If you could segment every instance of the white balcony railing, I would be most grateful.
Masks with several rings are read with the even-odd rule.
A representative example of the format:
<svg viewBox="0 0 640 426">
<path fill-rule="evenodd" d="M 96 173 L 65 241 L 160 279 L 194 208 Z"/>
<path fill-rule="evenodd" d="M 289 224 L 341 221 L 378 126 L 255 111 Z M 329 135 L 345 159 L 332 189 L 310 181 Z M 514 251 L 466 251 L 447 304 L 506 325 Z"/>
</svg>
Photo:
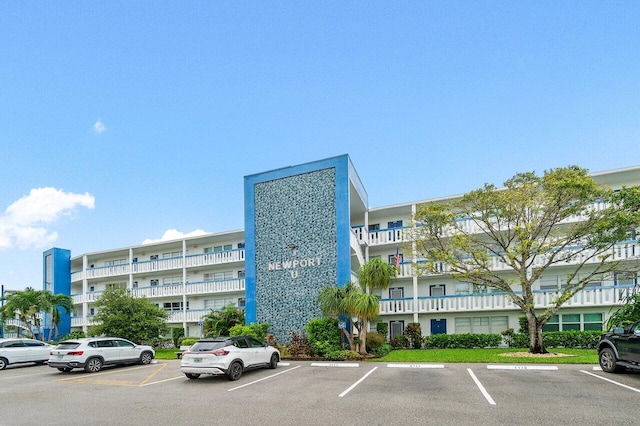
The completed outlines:
<svg viewBox="0 0 640 426">
<path fill-rule="evenodd" d="M 416 300 L 412 298 L 392 299 L 383 299 L 380 303 L 380 315 L 428 313 L 466 312 L 500 310 L 519 310 L 518 306 L 513 303 L 504 293 L 482 293 L 480 294 L 425 297 L 418 297 L 416 306 Z M 579 307 L 612 306 L 618 303 L 631 292 L 634 286 L 612 286 L 608 287 L 586 288 L 579 292 L 561 306 L 565 307 Z M 535 291 L 534 300 L 534 305 L 538 310 L 546 307 L 561 295 L 559 291 Z"/>
<path fill-rule="evenodd" d="M 234 262 L 243 262 L 245 258 L 245 253 L 244 249 L 236 249 L 232 250 L 203 254 L 188 255 L 184 258 L 178 257 L 138 262 L 134 262 L 127 264 L 89 268 L 83 271 L 72 271 L 71 278 L 72 282 L 80 281 L 85 278 L 89 279 L 111 277 L 122 275 L 156 272 L 200 266 L 213 265 Z"/>
<path fill-rule="evenodd" d="M 212 281 L 204 281 L 191 283 L 187 283 L 183 291 L 182 284 L 165 285 L 141 287 L 131 289 L 131 294 L 135 297 L 145 297 L 149 298 L 175 296 L 190 295 L 203 295 L 217 293 L 245 291 L 245 278 L 232 279 Z M 85 302 L 89 303 L 94 302 L 102 295 L 101 291 L 87 292 L 85 295 L 79 294 L 72 295 L 73 305 L 81 304 Z"/>
</svg>

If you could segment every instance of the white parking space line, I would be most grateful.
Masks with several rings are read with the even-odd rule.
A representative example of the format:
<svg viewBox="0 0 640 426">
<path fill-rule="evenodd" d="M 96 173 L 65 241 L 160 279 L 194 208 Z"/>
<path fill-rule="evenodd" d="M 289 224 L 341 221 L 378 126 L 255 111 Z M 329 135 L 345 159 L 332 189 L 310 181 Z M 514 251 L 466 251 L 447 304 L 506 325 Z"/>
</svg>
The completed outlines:
<svg viewBox="0 0 640 426">
<path fill-rule="evenodd" d="M 591 373 L 583 370 L 578 370 L 581 371 L 581 372 L 600 379 L 611 383 L 636 392 L 640 393 L 640 389 L 635 388 L 615 381 L 601 376 L 596 374 Z"/>
<path fill-rule="evenodd" d="M 538 365 L 528 365 L 530 366 L 522 365 L 487 365 L 487 369 L 498 370 L 558 370 L 558 366 Z"/>
<path fill-rule="evenodd" d="M 353 363 L 323 362 L 314 362 L 310 364 L 310 366 L 315 367 L 359 367 L 359 363 Z"/>
<path fill-rule="evenodd" d="M 166 379 L 153 382 L 150 382 L 139 385 L 137 386 L 143 387 L 152 385 L 162 383 L 179 379 L 184 378 L 186 377 L 183 375 L 175 377 Z"/>
<path fill-rule="evenodd" d="M 489 394 L 484 387 L 477 378 L 473 372 L 470 368 L 467 368 L 467 370 L 470 375 L 481 392 L 490 405 L 496 405 L 496 403 Z"/>
<path fill-rule="evenodd" d="M 299 368 L 302 366 L 297 366 L 292 368 L 291 368 L 277 373 L 245 384 L 229 389 L 228 388 L 228 392 L 234 391 L 257 383 L 277 376 L 294 370 Z"/>
<path fill-rule="evenodd" d="M 340 399 L 346 395 L 358 385 L 363 381 L 379 367 L 375 367 L 367 373 L 360 379 L 339 395 Z"/>
<path fill-rule="evenodd" d="M 408 364 L 400 363 L 396 364 L 392 363 L 387 365 L 388 368 L 399 368 L 422 369 L 441 369 L 445 368 L 443 364 Z"/>
<path fill-rule="evenodd" d="M 602 368 L 599 366 L 594 366 L 592 369 L 595 371 L 602 371 Z"/>
</svg>

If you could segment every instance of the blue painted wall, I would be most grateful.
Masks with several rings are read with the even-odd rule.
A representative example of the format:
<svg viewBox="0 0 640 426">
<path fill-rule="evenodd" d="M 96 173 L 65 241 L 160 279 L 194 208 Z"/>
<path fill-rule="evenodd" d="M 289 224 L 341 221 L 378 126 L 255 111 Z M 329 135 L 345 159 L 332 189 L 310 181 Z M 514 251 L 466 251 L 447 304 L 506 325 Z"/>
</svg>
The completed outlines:
<svg viewBox="0 0 640 426">
<path fill-rule="evenodd" d="M 70 264 L 71 254 L 70 250 L 55 248 L 43 252 L 43 289 L 50 291 L 54 294 L 60 294 L 71 295 L 71 266 Z M 58 324 L 58 338 L 63 336 L 69 333 L 71 328 L 71 314 L 59 309 L 60 313 L 60 320 Z M 43 330 L 45 339 L 49 337 L 49 328 Z M 46 314 L 45 324 L 47 324 L 49 319 Z"/>
</svg>

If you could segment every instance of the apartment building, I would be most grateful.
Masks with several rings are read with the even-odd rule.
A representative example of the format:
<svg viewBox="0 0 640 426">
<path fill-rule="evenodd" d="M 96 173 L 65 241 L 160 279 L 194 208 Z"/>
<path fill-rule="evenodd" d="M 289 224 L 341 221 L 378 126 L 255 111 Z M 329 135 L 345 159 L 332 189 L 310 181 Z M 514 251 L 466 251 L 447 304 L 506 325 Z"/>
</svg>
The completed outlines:
<svg viewBox="0 0 640 426">
<path fill-rule="evenodd" d="M 54 248 L 42 254 L 45 289 L 72 295 L 75 311 L 60 324 L 61 332 L 88 329 L 96 312 L 94 302 L 106 289 L 114 287 L 126 288 L 136 297 L 146 297 L 169 313 L 168 325 L 184 328 L 188 336 L 201 336 L 201 318 L 210 311 L 230 304 L 245 309 L 248 322 L 268 322 L 277 339 L 286 340 L 290 330 L 300 330 L 310 319 L 321 316 L 315 299 L 324 286 L 356 280 L 355 271 L 366 261 L 376 257 L 399 265 L 399 274 L 392 286 L 380 293 L 380 321 L 389 323 L 390 337 L 401 335 L 408 322 L 420 322 L 423 334 L 452 333 L 499 333 L 509 328 L 518 329 L 520 310 L 501 293 L 455 281 L 444 269 L 441 275 L 417 275 L 414 270 L 406 232 L 418 205 L 428 200 L 384 207 L 369 207 L 365 190 L 349 157 L 345 155 L 299 165 L 245 176 L 245 229 L 82 254 L 73 257 L 67 249 Z M 545 328 L 549 330 L 600 330 L 610 314 L 610 309 L 638 282 L 635 274 L 620 273 L 590 284 L 566 303 Z M 556 295 L 573 266 L 569 264 L 550 269 L 536 284 L 536 307 L 544 308 Z M 593 174 L 595 180 L 614 189 L 640 184 L 640 166 Z M 618 261 L 639 261 L 640 247 L 635 232 L 630 232 L 629 239 L 616 245 L 612 258 Z"/>
</svg>

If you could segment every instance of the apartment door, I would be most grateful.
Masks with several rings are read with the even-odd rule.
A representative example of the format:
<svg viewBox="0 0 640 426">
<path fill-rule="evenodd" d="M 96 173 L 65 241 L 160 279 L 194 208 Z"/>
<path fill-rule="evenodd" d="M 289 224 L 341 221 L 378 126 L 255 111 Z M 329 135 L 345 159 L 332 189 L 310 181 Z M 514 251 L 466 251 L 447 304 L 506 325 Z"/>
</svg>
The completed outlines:
<svg viewBox="0 0 640 426">
<path fill-rule="evenodd" d="M 404 327 L 404 321 L 390 321 L 390 339 L 392 339 L 403 335 Z"/>
<path fill-rule="evenodd" d="M 431 333 L 432 335 L 439 334 L 446 334 L 446 319 L 431 319 Z"/>
</svg>

